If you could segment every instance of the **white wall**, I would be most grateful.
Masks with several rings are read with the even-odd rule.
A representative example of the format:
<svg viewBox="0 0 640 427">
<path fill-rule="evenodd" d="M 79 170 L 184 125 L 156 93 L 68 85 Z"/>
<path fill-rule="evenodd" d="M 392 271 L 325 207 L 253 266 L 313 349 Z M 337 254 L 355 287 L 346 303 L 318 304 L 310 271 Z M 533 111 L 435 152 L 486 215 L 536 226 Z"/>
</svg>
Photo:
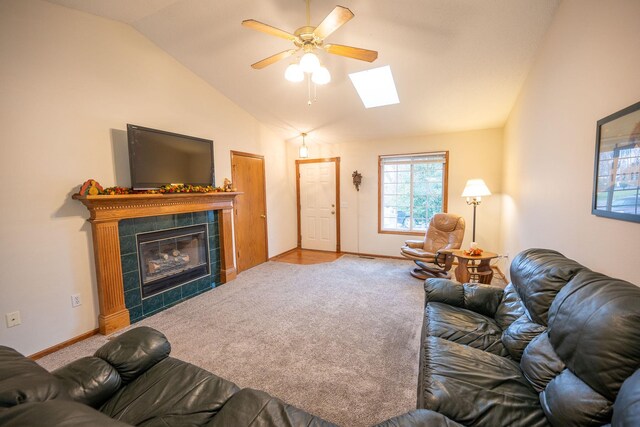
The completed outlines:
<svg viewBox="0 0 640 427">
<path fill-rule="evenodd" d="M 3 148 L 0 158 L 0 219 L 0 288 L 0 315 L 16 310 L 21 310 L 22 325 L 10 329 L 0 321 L 0 343 L 30 354 L 97 328 L 98 313 L 94 265 L 88 211 L 70 197 L 85 179 L 94 178 L 104 185 L 129 186 L 126 122 L 215 140 L 216 183 L 230 176 L 230 149 L 266 155 L 270 255 L 295 247 L 295 195 L 285 156 L 285 143 L 245 112 L 130 27 L 126 25 L 37 0 L 11 0 L 0 2 L 0 139 Z M 84 302 L 80 307 L 71 309 L 70 294 L 80 293 Z"/>
<path fill-rule="evenodd" d="M 640 100 L 640 2 L 636 0 L 619 0 L 603 2 L 598 0 L 564 0 L 558 9 L 505 129 L 505 143 L 503 188 L 505 195 L 502 226 L 502 250 L 514 253 L 530 247 L 553 248 L 595 270 L 640 284 L 640 270 L 636 267 L 640 246 L 640 224 L 598 217 L 591 214 L 596 121 Z"/>
<path fill-rule="evenodd" d="M 465 199 L 460 196 L 468 179 L 483 178 L 494 195 L 482 199 L 477 211 L 476 239 L 482 249 L 497 251 L 499 244 L 499 229 L 501 206 L 502 146 L 502 129 L 485 130 L 349 143 L 320 145 L 309 143 L 309 158 L 340 157 L 341 205 L 341 247 L 343 251 L 392 256 L 400 256 L 400 248 L 406 240 L 421 237 L 378 233 L 378 155 L 439 151 L 449 151 L 449 176 L 448 211 L 465 216 L 466 226 L 464 245 L 471 243 L 473 207 L 467 205 Z M 354 188 L 351 175 L 356 169 L 364 176 L 359 192 Z M 297 158 L 299 144 L 291 143 L 289 153 L 291 164 Z"/>
</svg>

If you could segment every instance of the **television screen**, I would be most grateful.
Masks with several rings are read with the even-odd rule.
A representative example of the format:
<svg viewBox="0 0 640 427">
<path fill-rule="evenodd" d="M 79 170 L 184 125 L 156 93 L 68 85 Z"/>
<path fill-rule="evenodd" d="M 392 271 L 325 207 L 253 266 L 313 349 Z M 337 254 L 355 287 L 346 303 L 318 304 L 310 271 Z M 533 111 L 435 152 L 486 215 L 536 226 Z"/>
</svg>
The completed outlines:
<svg viewBox="0 0 640 427">
<path fill-rule="evenodd" d="M 167 184 L 214 185 L 213 141 L 134 125 L 128 124 L 127 129 L 132 188 L 139 190 L 158 188 Z"/>
</svg>

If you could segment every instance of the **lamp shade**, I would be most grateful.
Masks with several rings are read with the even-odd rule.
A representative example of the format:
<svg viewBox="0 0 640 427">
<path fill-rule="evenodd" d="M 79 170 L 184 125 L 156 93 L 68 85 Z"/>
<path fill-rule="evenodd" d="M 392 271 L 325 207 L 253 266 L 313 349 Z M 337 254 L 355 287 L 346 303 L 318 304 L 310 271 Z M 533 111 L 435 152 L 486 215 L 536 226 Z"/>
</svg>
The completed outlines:
<svg viewBox="0 0 640 427">
<path fill-rule="evenodd" d="M 492 195 L 485 183 L 482 179 L 471 179 L 467 181 L 467 182 L 463 192 L 461 196 L 470 198 L 486 196 Z"/>
<path fill-rule="evenodd" d="M 305 137 L 308 135 L 305 133 L 301 133 L 302 139 L 302 144 L 299 148 L 299 157 L 302 158 L 308 158 L 308 146 L 307 148 L 305 141 Z"/>
<path fill-rule="evenodd" d="M 308 158 L 308 148 L 307 146 L 303 144 L 303 145 L 299 147 L 299 157 L 302 158 Z"/>
<path fill-rule="evenodd" d="M 312 73 L 316 71 L 320 66 L 320 62 L 317 56 L 312 52 L 306 52 L 300 60 L 299 65 L 302 71 L 306 73 Z"/>
<path fill-rule="evenodd" d="M 327 68 L 322 66 L 312 73 L 312 80 L 315 84 L 319 85 L 323 85 L 328 83 L 331 81 L 331 77 L 329 72 Z"/>
<path fill-rule="evenodd" d="M 286 68 L 285 73 L 285 79 L 291 82 L 299 82 L 303 80 L 304 78 L 304 74 L 300 67 L 297 63 L 292 63 Z"/>
</svg>

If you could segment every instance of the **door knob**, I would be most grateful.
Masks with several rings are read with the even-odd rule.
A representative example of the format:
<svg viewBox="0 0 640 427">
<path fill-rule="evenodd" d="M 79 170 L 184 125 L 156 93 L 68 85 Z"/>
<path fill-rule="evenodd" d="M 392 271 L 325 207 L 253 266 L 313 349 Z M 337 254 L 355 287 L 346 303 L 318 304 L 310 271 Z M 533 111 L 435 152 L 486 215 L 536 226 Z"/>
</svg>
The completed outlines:
<svg viewBox="0 0 640 427">
<path fill-rule="evenodd" d="M 335 211 L 331 211 L 331 214 L 335 214 Z"/>
<path fill-rule="evenodd" d="M 263 214 L 259 216 L 262 218 L 266 218 L 267 217 Z"/>
<path fill-rule="evenodd" d="M 332 204 L 331 206 L 332 208 L 335 207 L 335 204 Z"/>
</svg>

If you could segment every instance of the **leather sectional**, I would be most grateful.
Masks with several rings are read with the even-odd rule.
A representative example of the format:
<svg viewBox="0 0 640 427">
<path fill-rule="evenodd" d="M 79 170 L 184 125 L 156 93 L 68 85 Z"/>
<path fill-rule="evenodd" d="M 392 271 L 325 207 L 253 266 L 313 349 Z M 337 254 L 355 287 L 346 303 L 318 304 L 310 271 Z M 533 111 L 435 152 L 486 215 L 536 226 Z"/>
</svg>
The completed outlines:
<svg viewBox="0 0 640 427">
<path fill-rule="evenodd" d="M 553 250 L 531 249 L 518 254 L 510 266 L 511 283 L 504 289 L 487 285 L 462 284 L 444 279 L 429 279 L 425 281 L 426 300 L 421 345 L 418 392 L 418 407 L 433 410 L 460 424 L 468 426 L 599 426 L 611 423 L 615 426 L 640 426 L 640 287 L 594 272 Z M 629 377 L 628 384 L 620 391 L 623 384 Z"/>
</svg>

